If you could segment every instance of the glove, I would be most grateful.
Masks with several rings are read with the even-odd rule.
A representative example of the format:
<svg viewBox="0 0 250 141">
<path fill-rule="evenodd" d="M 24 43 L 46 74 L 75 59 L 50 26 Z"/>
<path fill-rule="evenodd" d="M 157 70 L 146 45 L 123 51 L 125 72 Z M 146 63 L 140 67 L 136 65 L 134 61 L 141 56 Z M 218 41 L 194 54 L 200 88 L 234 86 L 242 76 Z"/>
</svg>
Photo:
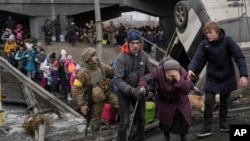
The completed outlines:
<svg viewBox="0 0 250 141">
<path fill-rule="evenodd" d="M 145 96 L 146 93 L 145 92 L 140 90 L 141 87 L 136 87 L 134 90 L 134 95 L 137 99 L 141 99 L 144 95 Z"/>
<path fill-rule="evenodd" d="M 145 77 L 146 82 L 150 85 L 154 85 L 154 79 L 155 79 L 153 75 L 151 74 L 147 75 Z"/>
</svg>

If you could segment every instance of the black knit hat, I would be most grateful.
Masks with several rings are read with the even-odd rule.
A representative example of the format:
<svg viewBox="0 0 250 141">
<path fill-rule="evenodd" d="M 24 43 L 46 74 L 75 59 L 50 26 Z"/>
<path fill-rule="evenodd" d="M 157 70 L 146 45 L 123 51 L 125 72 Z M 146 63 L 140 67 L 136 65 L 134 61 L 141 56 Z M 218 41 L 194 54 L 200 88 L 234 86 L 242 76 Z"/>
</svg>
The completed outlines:
<svg viewBox="0 0 250 141">
<path fill-rule="evenodd" d="M 141 43 L 141 35 L 139 31 L 135 29 L 130 29 L 127 34 L 127 41 L 130 42 L 134 40 L 139 40 Z"/>
<path fill-rule="evenodd" d="M 164 70 L 166 71 L 171 70 L 179 70 L 180 66 L 179 62 L 175 60 L 169 60 L 163 63 L 165 64 L 162 66 L 164 66 Z"/>
</svg>

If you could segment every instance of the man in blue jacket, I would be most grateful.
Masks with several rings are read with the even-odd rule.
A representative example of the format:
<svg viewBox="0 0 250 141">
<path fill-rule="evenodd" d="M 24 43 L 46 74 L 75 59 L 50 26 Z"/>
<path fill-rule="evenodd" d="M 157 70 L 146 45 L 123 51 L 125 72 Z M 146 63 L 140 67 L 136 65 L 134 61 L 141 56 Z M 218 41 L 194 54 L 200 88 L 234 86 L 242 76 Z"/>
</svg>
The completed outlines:
<svg viewBox="0 0 250 141">
<path fill-rule="evenodd" d="M 206 36 L 205 40 L 201 42 L 197 50 L 188 67 L 188 77 L 190 80 L 192 76 L 195 76 L 203 64 L 207 63 L 206 78 L 205 85 L 204 83 L 205 99 L 204 122 L 204 126 L 201 130 L 196 136 L 203 137 L 208 136 L 212 134 L 211 126 L 212 122 L 212 116 L 214 108 L 215 100 L 215 94 L 220 94 L 219 124 L 220 131 L 228 132 L 230 130 L 229 126 L 226 121 L 227 116 L 228 112 L 228 106 L 230 94 L 232 91 L 237 89 L 237 82 L 233 62 L 231 58 L 233 58 L 236 63 L 238 67 L 240 78 L 240 86 L 244 88 L 248 86 L 247 77 L 248 77 L 247 68 L 244 55 L 243 55 L 239 46 L 233 41 L 232 37 L 228 36 L 226 38 L 224 31 L 218 23 L 212 21 L 205 24 L 203 31 Z"/>
</svg>

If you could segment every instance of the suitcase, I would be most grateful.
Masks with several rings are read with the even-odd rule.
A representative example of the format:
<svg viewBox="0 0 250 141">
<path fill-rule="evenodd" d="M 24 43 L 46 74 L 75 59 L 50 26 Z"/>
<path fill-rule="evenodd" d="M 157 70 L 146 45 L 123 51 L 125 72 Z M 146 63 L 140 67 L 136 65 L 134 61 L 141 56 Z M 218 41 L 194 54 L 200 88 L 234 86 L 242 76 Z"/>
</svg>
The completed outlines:
<svg viewBox="0 0 250 141">
<path fill-rule="evenodd" d="M 156 109 L 155 103 L 151 101 L 147 101 L 146 103 L 145 116 L 145 121 L 146 125 L 147 123 L 151 123 L 155 121 Z"/>
<path fill-rule="evenodd" d="M 105 103 L 103 109 L 102 114 L 102 118 L 104 122 L 104 124 L 111 124 L 115 123 L 116 117 L 116 109 L 112 107 L 111 106 L 109 103 Z"/>
</svg>

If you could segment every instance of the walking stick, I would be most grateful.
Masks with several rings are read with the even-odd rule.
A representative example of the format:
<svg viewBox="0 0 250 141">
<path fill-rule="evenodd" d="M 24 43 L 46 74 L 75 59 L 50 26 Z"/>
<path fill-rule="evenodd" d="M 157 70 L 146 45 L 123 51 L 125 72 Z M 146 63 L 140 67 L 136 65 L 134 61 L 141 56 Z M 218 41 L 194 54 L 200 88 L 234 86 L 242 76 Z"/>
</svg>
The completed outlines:
<svg viewBox="0 0 250 141">
<path fill-rule="evenodd" d="M 131 122 L 130 125 L 126 139 L 126 141 L 128 141 L 129 136 L 131 131 L 131 129 L 133 125 L 133 123 L 135 116 L 136 111 L 138 106 L 139 100 L 140 99 L 137 99 L 135 107 L 133 114 L 133 117 Z"/>
</svg>

